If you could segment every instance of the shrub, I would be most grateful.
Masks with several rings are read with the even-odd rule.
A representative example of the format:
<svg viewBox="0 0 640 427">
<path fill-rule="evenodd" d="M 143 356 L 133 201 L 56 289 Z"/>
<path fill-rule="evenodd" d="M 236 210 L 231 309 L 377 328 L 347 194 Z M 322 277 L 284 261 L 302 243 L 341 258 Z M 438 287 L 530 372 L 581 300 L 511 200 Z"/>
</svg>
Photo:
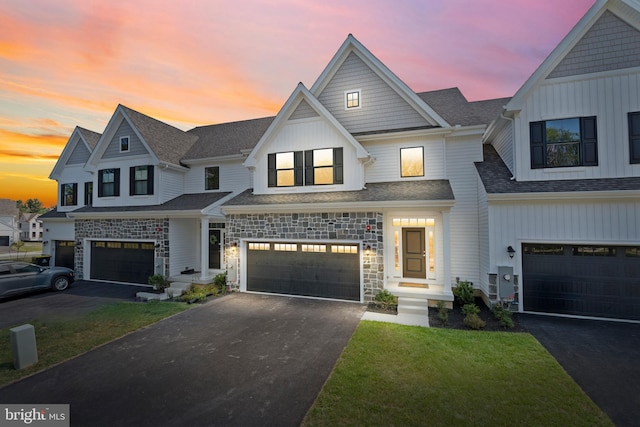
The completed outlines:
<svg viewBox="0 0 640 427">
<path fill-rule="evenodd" d="M 442 325 L 446 325 L 446 324 L 448 320 L 449 313 L 448 315 L 448 310 L 445 305 L 445 301 L 438 301 L 436 306 L 438 309 L 438 317 L 441 322 Z"/>
<path fill-rule="evenodd" d="M 374 298 L 374 303 L 380 307 L 384 309 L 388 309 L 392 308 L 397 305 L 397 296 L 394 295 L 386 289 L 384 289 L 377 294 Z"/>
<path fill-rule="evenodd" d="M 453 291 L 454 295 L 456 299 L 460 305 L 470 304 L 474 304 L 475 298 L 473 288 L 473 283 L 468 281 L 459 281 Z"/>
<path fill-rule="evenodd" d="M 223 294 L 226 293 L 227 289 L 227 277 L 226 273 L 220 273 L 215 276 L 213 280 L 213 285 L 218 288 L 218 292 Z"/>
<path fill-rule="evenodd" d="M 496 304 L 492 310 L 495 318 L 501 323 L 503 327 L 508 328 L 514 328 L 514 322 L 512 318 L 512 312 L 506 309 L 500 304 Z"/>
<path fill-rule="evenodd" d="M 480 312 L 480 308 L 475 304 L 465 304 L 462 308 L 462 313 L 466 316 L 472 314 L 478 315 Z"/>
<path fill-rule="evenodd" d="M 188 290 L 181 295 L 180 300 L 186 302 L 192 303 L 205 301 L 207 297 L 207 286 L 192 284 L 188 289 Z"/>
<path fill-rule="evenodd" d="M 476 330 L 484 328 L 486 326 L 486 322 L 481 319 L 477 314 L 470 313 L 465 317 L 464 322 L 465 325 L 470 328 Z"/>
<path fill-rule="evenodd" d="M 153 286 L 154 290 L 158 290 L 162 291 L 170 285 L 169 281 L 161 274 L 154 274 L 154 275 L 148 277 L 148 284 Z"/>
</svg>

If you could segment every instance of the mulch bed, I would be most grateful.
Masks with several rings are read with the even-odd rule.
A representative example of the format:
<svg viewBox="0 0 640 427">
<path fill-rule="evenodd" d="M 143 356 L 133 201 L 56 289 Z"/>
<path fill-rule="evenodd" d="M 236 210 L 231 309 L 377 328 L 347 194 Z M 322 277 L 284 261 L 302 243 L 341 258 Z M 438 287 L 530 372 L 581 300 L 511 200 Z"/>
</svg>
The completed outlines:
<svg viewBox="0 0 640 427">
<path fill-rule="evenodd" d="M 444 326 L 438 317 L 438 309 L 434 307 L 430 307 L 429 312 L 429 323 L 430 327 L 450 329 L 455 329 L 472 330 L 464 324 L 464 316 L 462 313 L 462 306 L 455 302 L 454 303 L 453 309 L 448 310 L 448 319 Z M 519 332 L 528 332 L 525 328 L 518 323 L 518 313 L 514 312 L 512 316 L 514 323 L 514 328 L 505 328 L 496 318 L 481 298 L 476 298 L 475 304 L 480 308 L 479 317 L 486 322 L 486 326 L 481 330 L 490 331 Z M 395 307 L 390 309 L 384 309 L 372 302 L 367 305 L 367 311 L 388 314 L 397 314 L 397 310 Z"/>
</svg>

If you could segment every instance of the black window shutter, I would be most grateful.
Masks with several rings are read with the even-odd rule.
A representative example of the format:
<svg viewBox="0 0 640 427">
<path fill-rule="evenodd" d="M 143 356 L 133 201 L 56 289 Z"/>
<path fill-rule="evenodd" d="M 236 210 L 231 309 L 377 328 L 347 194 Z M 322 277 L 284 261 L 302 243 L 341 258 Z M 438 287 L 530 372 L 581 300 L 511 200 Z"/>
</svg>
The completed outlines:
<svg viewBox="0 0 640 427">
<path fill-rule="evenodd" d="M 531 160 L 531 169 L 542 168 L 545 166 L 545 159 L 544 136 L 545 129 L 544 122 L 534 122 L 530 124 L 530 138 Z"/>
<path fill-rule="evenodd" d="M 73 187 L 72 203 L 74 206 L 77 205 L 78 188 L 78 184 L 74 182 Z"/>
<path fill-rule="evenodd" d="M 313 156 L 313 150 L 304 151 L 305 155 L 305 185 L 314 185 L 314 179 Z"/>
<path fill-rule="evenodd" d="M 104 170 L 100 170 L 98 173 L 98 197 L 103 197 L 103 176 Z"/>
<path fill-rule="evenodd" d="M 271 187 L 275 187 L 277 186 L 277 182 L 276 159 L 276 154 L 274 153 L 270 153 L 272 154 L 268 154 L 268 186 Z"/>
<path fill-rule="evenodd" d="M 61 206 L 66 206 L 66 199 L 65 188 L 65 184 L 61 184 L 60 187 L 60 192 Z"/>
<path fill-rule="evenodd" d="M 294 186 L 300 186 L 304 185 L 304 151 L 295 151 L 294 154 Z"/>
<path fill-rule="evenodd" d="M 586 117 L 581 119 L 581 134 L 583 150 L 583 166 L 598 166 L 597 145 L 597 136 L 596 117 Z"/>
<path fill-rule="evenodd" d="M 135 189 L 135 167 L 131 167 L 130 170 L 130 187 L 129 191 L 130 195 L 134 195 L 136 194 Z"/>
<path fill-rule="evenodd" d="M 343 148 L 334 148 L 333 153 L 333 164 L 334 178 L 333 180 L 334 184 L 343 184 Z"/>
<path fill-rule="evenodd" d="M 147 165 L 147 194 L 149 195 L 153 195 L 154 193 L 154 167 L 153 165 L 149 165 L 148 167 Z"/>
<path fill-rule="evenodd" d="M 628 113 L 629 131 L 629 139 L 630 163 L 635 164 L 640 163 L 640 112 Z"/>
<path fill-rule="evenodd" d="M 114 169 L 114 196 L 120 196 L 120 169 Z"/>
</svg>

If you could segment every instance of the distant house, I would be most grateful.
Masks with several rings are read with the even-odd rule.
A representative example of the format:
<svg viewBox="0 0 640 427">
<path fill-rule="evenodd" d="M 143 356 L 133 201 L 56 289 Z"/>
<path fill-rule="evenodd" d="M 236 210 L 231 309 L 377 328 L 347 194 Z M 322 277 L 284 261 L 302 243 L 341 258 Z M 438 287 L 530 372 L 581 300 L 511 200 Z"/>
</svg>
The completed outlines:
<svg viewBox="0 0 640 427">
<path fill-rule="evenodd" d="M 16 205 L 16 201 L 8 199 L 0 199 L 0 246 L 8 246 L 19 239 L 20 235 L 18 225 L 18 219 L 19 211 Z"/>
<path fill-rule="evenodd" d="M 512 98 L 469 102 L 457 88 L 416 93 L 350 34 L 310 89 L 299 83 L 276 116 L 200 127 L 184 132 L 120 104 L 101 135 L 76 127 L 50 176 L 59 183 L 58 209 L 42 216 L 45 226 L 44 238 L 56 263 L 72 263 L 82 279 L 143 283 L 155 272 L 178 279 L 188 271 L 190 280 L 207 281 L 223 271 L 237 290 L 364 302 L 385 288 L 407 301 L 451 302 L 457 281 L 470 281 L 487 304 L 507 302 L 520 311 L 640 320 L 640 4 L 630 0 L 599 0 Z"/>
<path fill-rule="evenodd" d="M 24 242 L 41 242 L 43 237 L 43 233 L 42 222 L 39 218 L 41 214 L 31 213 L 20 213 L 20 219 L 18 225 L 20 232 L 20 239 Z"/>
</svg>

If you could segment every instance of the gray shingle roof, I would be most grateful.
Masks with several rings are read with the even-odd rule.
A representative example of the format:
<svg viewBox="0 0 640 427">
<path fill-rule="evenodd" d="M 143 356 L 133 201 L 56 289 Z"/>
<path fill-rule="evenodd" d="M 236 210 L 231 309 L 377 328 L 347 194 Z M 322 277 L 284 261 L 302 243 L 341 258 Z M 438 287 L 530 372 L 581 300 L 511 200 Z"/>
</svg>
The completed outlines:
<svg viewBox="0 0 640 427">
<path fill-rule="evenodd" d="M 448 180 L 426 180 L 422 181 L 410 181 L 375 183 L 368 183 L 365 189 L 356 191 L 312 193 L 298 193 L 257 195 L 253 194 L 252 189 L 247 190 L 239 195 L 223 204 L 224 207 L 235 206 L 274 205 L 294 205 L 299 204 L 304 205 L 318 203 L 343 203 L 366 202 L 399 201 L 435 201 L 454 201 L 454 195 Z"/>
<path fill-rule="evenodd" d="M 198 141 L 194 144 L 184 157 L 183 160 L 189 160 L 216 157 L 236 154 L 240 154 L 241 150 L 250 150 L 254 148 L 269 126 L 276 117 L 265 117 L 256 119 L 227 123 L 197 127 L 188 131 L 189 134 L 199 137 Z"/>
<path fill-rule="evenodd" d="M 0 199 L 0 215 L 7 216 L 16 216 L 20 213 L 16 205 L 16 201 L 9 199 Z"/>
<path fill-rule="evenodd" d="M 46 219 L 65 218 L 67 213 L 63 212 L 58 212 L 57 208 L 54 208 L 39 216 L 41 220 L 42 219 Z"/>
<path fill-rule="evenodd" d="M 140 134 L 156 155 L 160 161 L 172 164 L 179 165 L 182 159 L 199 137 L 193 135 L 153 118 L 121 105 L 124 111 Z"/>
<path fill-rule="evenodd" d="M 502 98 L 482 101 L 468 102 L 458 88 L 447 89 L 418 93 L 417 94 L 422 100 L 430 106 L 452 126 L 459 125 L 465 126 L 478 125 L 487 125 L 493 121 L 510 98 Z"/>
<path fill-rule="evenodd" d="M 102 135 L 98 133 L 82 128 L 78 126 L 77 128 L 80 133 L 90 147 L 91 150 L 95 149 L 99 140 Z"/>
<path fill-rule="evenodd" d="M 130 212 L 173 211 L 180 211 L 201 210 L 215 203 L 232 193 L 230 192 L 215 192 L 209 193 L 186 194 L 179 196 L 160 205 L 140 206 L 95 207 L 93 206 L 86 206 L 73 211 L 73 213 L 111 213 Z"/>
<path fill-rule="evenodd" d="M 488 194 L 563 192 L 569 192 L 618 191 L 640 191 L 640 177 L 622 178 L 560 180 L 540 181 L 519 181 L 511 180 L 512 174 L 500 157 L 493 146 L 485 144 L 483 148 L 484 161 L 475 163 L 476 168 Z"/>
</svg>

